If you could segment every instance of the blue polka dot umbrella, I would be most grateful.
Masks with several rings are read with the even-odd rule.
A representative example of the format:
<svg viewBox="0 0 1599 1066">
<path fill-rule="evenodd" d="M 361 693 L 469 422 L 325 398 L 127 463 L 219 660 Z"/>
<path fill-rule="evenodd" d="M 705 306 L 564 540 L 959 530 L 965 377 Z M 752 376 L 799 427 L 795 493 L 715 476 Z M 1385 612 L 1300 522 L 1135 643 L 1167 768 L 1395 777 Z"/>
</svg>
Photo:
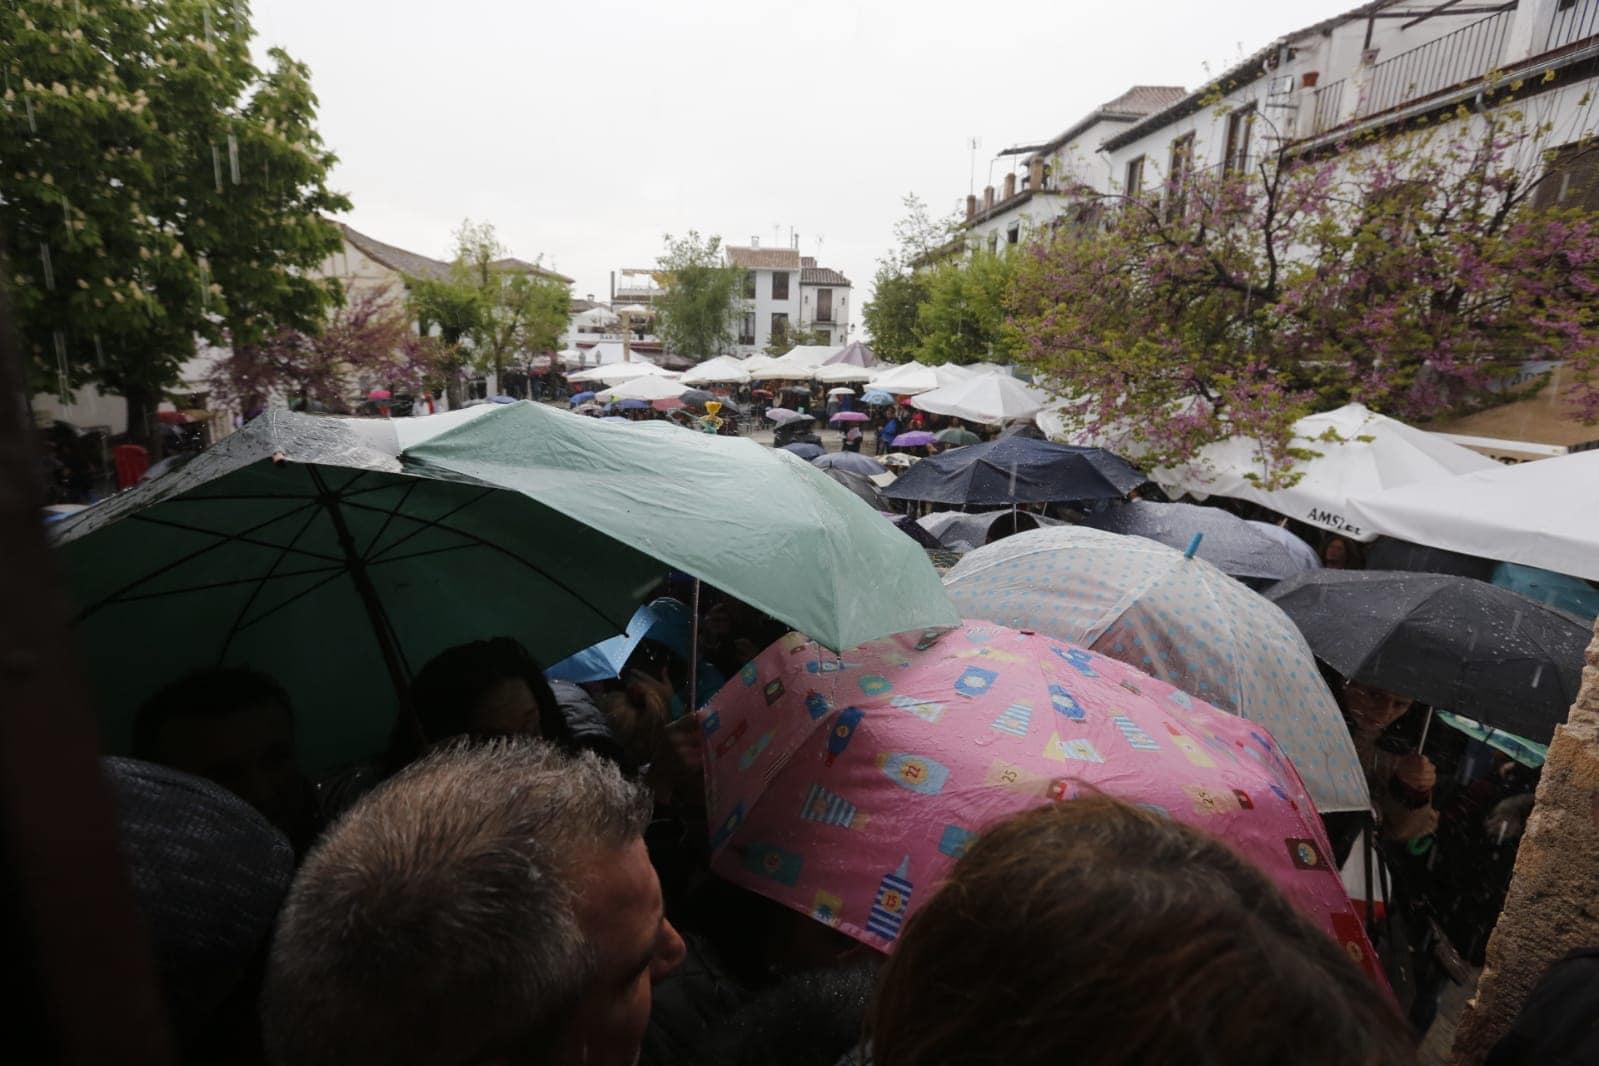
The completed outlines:
<svg viewBox="0 0 1599 1066">
<path fill-rule="evenodd" d="M 1301 633 L 1281 609 L 1211 565 L 1152 540 L 1065 525 L 1021 533 L 969 553 L 945 577 L 946 589 L 962 614 L 1072 642 L 1127 663 L 1221 709 L 1265 726 L 1295 763 L 1319 811 L 1367 810 L 1369 794 L 1348 729 Z"/>
</svg>

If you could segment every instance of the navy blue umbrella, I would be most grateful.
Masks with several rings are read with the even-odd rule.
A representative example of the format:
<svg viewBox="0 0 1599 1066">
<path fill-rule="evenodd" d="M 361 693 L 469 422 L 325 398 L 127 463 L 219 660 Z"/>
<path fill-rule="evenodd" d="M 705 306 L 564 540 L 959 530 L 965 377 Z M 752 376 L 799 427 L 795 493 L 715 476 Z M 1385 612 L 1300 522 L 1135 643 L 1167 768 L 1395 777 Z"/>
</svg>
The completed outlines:
<svg viewBox="0 0 1599 1066">
<path fill-rule="evenodd" d="M 1121 498 L 1148 479 L 1122 458 L 1099 448 L 1071 446 L 1015 437 L 959 448 L 916 463 L 883 492 L 887 498 L 964 505 L 1003 505 Z"/>
<path fill-rule="evenodd" d="M 1315 567 L 1314 554 L 1296 554 L 1287 544 L 1249 522 L 1216 507 L 1204 507 L 1191 504 L 1133 501 L 1112 506 L 1084 518 L 1084 525 L 1114 533 L 1144 537 L 1179 550 L 1188 550 L 1195 534 L 1204 534 L 1196 555 L 1224 573 L 1237 579 L 1278 581 Z"/>
<path fill-rule="evenodd" d="M 824 469 L 839 469 L 869 477 L 887 473 L 887 468 L 874 459 L 858 452 L 840 452 L 824 454 L 812 460 L 813 464 Z"/>
<path fill-rule="evenodd" d="M 593 391 L 582 391 L 570 397 L 569 402 L 574 406 L 594 399 L 597 394 Z"/>
<path fill-rule="evenodd" d="M 807 461 L 812 460 L 825 453 L 825 448 L 817 444 L 806 442 L 797 442 L 784 445 L 783 449 Z"/>
</svg>

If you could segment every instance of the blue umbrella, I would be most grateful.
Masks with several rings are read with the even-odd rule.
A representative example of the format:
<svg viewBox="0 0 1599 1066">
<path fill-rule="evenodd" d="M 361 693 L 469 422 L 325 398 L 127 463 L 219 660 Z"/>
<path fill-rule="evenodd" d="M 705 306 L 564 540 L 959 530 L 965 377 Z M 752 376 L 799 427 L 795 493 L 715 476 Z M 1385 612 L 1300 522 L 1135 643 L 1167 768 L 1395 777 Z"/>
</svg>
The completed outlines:
<svg viewBox="0 0 1599 1066">
<path fill-rule="evenodd" d="M 892 405 L 895 401 L 894 395 L 881 390 L 873 390 L 868 392 L 861 398 L 863 402 L 869 405 Z"/>
<path fill-rule="evenodd" d="M 569 403 L 574 406 L 594 399 L 597 394 L 593 391 L 584 391 L 570 397 Z"/>
<path fill-rule="evenodd" d="M 985 444 L 965 446 L 916 463 L 883 492 L 887 498 L 982 506 L 1120 498 L 1147 479 L 1124 460 L 1102 449 L 1071 446 L 1013 436 Z"/>
<path fill-rule="evenodd" d="M 825 448 L 816 444 L 805 442 L 786 444 L 782 450 L 788 451 L 802 459 L 809 461 L 825 454 Z"/>
<path fill-rule="evenodd" d="M 821 455 L 812 460 L 813 464 L 824 469 L 839 469 L 869 477 L 886 474 L 888 469 L 876 460 L 858 452 L 839 452 Z"/>
<path fill-rule="evenodd" d="M 641 606 L 635 611 L 624 633 L 593 645 L 549 667 L 545 672 L 546 678 L 583 684 L 618 678 L 640 643 L 646 638 L 663 645 L 686 662 L 692 657 L 692 611 L 676 599 L 663 597 Z M 699 669 L 698 699 L 703 704 L 722 687 L 724 680 L 720 672 L 702 660 Z"/>
<path fill-rule="evenodd" d="M 1536 601 L 1563 611 L 1585 621 L 1590 621 L 1599 615 L 1599 591 L 1581 579 L 1535 567 L 1512 563 L 1499 563 L 1491 575 L 1491 584 L 1520 593 Z"/>
<path fill-rule="evenodd" d="M 603 422 L 631 424 L 633 420 L 620 415 L 609 415 L 603 416 L 598 420 Z"/>
<path fill-rule="evenodd" d="M 500 394 L 488 398 L 490 403 L 499 404 L 509 404 L 517 402 L 517 398 L 509 395 Z"/>
<path fill-rule="evenodd" d="M 621 401 L 616 405 L 620 408 L 626 410 L 632 410 L 647 409 L 651 406 L 649 402 L 641 399 L 626 399 Z"/>
<path fill-rule="evenodd" d="M 1083 525 L 1115 533 L 1147 538 L 1180 550 L 1187 549 L 1196 533 L 1204 534 L 1196 555 L 1235 579 L 1279 581 L 1319 565 L 1307 545 L 1303 554 L 1297 554 L 1272 534 L 1220 508 L 1178 503 L 1132 501 L 1111 506 L 1083 519 Z"/>
</svg>

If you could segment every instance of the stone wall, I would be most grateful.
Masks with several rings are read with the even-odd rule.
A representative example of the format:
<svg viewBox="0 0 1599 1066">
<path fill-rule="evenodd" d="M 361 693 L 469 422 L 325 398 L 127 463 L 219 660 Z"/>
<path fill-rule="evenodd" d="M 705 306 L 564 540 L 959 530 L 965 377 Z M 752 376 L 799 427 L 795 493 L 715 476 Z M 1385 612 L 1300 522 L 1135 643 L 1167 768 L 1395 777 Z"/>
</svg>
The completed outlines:
<svg viewBox="0 0 1599 1066">
<path fill-rule="evenodd" d="M 1599 945 L 1599 634 L 1587 651 L 1583 685 L 1566 724 L 1556 731 L 1537 792 L 1536 805 L 1521 843 L 1506 903 L 1487 948 L 1486 964 L 1476 995 L 1461 1020 L 1454 1048 L 1455 1062 L 1461 1066 L 1478 1066 L 1513 1022 L 1522 1003 L 1550 964 L 1573 949 Z"/>
</svg>

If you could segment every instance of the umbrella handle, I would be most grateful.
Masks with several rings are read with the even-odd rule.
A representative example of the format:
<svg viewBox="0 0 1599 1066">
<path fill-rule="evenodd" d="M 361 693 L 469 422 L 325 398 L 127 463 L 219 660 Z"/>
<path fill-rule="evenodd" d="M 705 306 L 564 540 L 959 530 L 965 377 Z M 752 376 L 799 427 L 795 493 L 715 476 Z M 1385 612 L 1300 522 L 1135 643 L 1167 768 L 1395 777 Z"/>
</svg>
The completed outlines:
<svg viewBox="0 0 1599 1066">
<path fill-rule="evenodd" d="M 1203 532 L 1196 532 L 1185 552 L 1185 558 L 1190 559 L 1194 558 L 1196 552 L 1203 538 Z"/>
</svg>

